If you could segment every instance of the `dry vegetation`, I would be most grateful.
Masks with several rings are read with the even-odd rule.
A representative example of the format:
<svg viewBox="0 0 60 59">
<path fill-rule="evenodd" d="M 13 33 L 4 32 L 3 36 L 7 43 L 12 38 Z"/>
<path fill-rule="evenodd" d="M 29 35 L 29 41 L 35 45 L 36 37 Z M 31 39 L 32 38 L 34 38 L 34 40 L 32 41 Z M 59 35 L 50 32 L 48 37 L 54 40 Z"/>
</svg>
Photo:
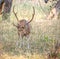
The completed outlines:
<svg viewBox="0 0 60 59">
<path fill-rule="evenodd" d="M 17 29 L 12 25 L 12 21 L 13 22 L 17 24 L 17 22 L 14 15 L 13 14 L 11 10 L 10 22 L 4 21 L 6 22 L 4 22 L 0 20 L 1 21 L 0 24 L 0 43 L 1 41 L 0 46 L 0 59 L 47 59 L 48 53 L 50 53 L 50 51 L 54 49 L 57 39 L 59 44 L 60 42 L 60 20 L 53 20 L 55 19 L 51 20 L 47 20 L 45 19 L 45 15 L 41 10 L 39 7 L 40 6 L 34 6 L 36 10 L 35 18 L 34 19 L 31 24 L 31 31 L 29 39 L 30 39 L 29 44 L 30 42 L 30 48 L 28 51 L 27 46 L 27 40 L 26 42 L 27 39 L 25 37 L 23 38 L 24 42 L 24 46 L 22 46 L 21 50 L 20 47 L 20 40 L 18 40 L 18 38 Z M 23 18 L 27 19 L 31 19 L 32 7 L 30 6 L 33 6 L 27 3 L 26 3 L 19 5 L 17 4 L 16 10 L 17 12 L 17 7 L 19 7 L 18 10 L 18 16 L 21 20 Z M 58 56 L 60 56 L 60 51 L 59 54 Z M 19 45 L 17 45 L 18 42 Z M 59 59 L 60 59 L 60 57 L 58 58 Z M 29 12 L 29 16 L 28 14 Z M 51 57 L 50 59 L 52 59 Z"/>
</svg>

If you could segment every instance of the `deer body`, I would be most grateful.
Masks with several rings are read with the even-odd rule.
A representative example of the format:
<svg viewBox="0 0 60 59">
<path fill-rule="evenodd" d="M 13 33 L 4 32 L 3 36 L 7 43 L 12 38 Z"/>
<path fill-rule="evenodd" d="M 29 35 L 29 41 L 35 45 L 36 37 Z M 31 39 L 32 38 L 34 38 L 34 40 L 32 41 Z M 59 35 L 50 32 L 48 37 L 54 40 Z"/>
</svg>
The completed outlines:
<svg viewBox="0 0 60 59">
<path fill-rule="evenodd" d="M 30 33 L 30 24 L 28 24 L 28 22 L 24 19 L 23 19 L 19 21 L 17 26 L 18 32 L 19 37 L 21 34 L 21 37 L 28 36 Z"/>
</svg>

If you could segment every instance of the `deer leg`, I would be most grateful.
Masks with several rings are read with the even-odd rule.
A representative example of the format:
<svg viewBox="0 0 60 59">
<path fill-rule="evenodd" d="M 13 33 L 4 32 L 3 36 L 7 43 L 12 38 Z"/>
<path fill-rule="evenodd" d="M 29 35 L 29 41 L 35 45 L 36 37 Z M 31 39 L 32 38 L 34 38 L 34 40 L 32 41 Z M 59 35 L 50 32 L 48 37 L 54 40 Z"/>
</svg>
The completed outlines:
<svg viewBox="0 0 60 59">
<path fill-rule="evenodd" d="M 30 50 L 30 37 L 27 36 L 27 51 L 29 54 Z"/>
<path fill-rule="evenodd" d="M 19 38 L 20 40 L 19 31 L 18 33 L 18 39 L 16 43 L 17 46 L 19 46 Z M 13 25 L 15 26 L 14 22 Z"/>
<path fill-rule="evenodd" d="M 20 33 L 19 35 L 18 42 L 18 46 L 20 50 L 20 54 L 22 54 L 23 50 L 23 39 Z"/>
<path fill-rule="evenodd" d="M 21 33 L 19 37 L 20 46 L 18 47 L 22 48 L 23 44 L 23 38 L 21 37 Z"/>
<path fill-rule="evenodd" d="M 19 32 L 18 30 L 18 40 L 16 44 L 19 48 L 22 48 L 22 38 L 20 33 Z"/>
</svg>

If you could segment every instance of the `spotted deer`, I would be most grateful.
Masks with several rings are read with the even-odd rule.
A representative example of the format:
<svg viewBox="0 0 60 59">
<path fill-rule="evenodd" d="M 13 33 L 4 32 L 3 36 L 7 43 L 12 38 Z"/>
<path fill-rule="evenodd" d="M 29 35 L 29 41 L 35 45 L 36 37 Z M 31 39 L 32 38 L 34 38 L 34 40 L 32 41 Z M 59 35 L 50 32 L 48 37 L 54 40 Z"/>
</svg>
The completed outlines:
<svg viewBox="0 0 60 59">
<path fill-rule="evenodd" d="M 30 21 L 28 21 L 24 19 L 19 20 L 17 16 L 17 14 L 14 10 L 15 6 L 13 6 L 13 12 L 18 22 L 17 25 L 13 24 L 17 29 L 18 30 L 18 34 L 19 38 L 21 34 L 22 39 L 25 35 L 26 38 L 30 33 L 30 23 L 33 19 L 35 14 L 35 10 L 33 6 L 33 12 L 32 17 Z"/>
<path fill-rule="evenodd" d="M 24 41 L 23 37 L 25 36 L 27 38 L 26 42 L 27 42 L 27 48 L 29 51 L 30 47 L 30 41 L 29 43 L 30 39 L 27 37 L 29 37 L 30 31 L 31 30 L 30 27 L 30 23 L 33 19 L 35 14 L 35 10 L 33 6 L 33 10 L 32 19 L 31 17 L 30 21 L 28 21 L 24 19 L 19 20 L 17 16 L 17 14 L 14 10 L 15 6 L 13 6 L 13 12 L 18 22 L 17 21 L 17 25 L 16 26 L 13 22 L 13 25 L 17 28 L 18 32 L 18 34 L 19 38 L 17 38 L 21 40 L 19 42 L 18 40 L 17 46 L 18 44 L 20 48 L 24 48 L 23 47 L 26 43 L 24 43 Z M 20 42 L 20 46 L 19 44 Z"/>
</svg>

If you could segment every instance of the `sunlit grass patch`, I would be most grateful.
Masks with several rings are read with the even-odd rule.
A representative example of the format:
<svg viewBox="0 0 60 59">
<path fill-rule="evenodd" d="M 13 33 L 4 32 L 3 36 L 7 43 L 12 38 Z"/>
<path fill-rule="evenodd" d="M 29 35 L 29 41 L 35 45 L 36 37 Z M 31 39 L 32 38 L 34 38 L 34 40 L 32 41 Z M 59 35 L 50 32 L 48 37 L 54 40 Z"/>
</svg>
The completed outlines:
<svg viewBox="0 0 60 59">
<path fill-rule="evenodd" d="M 28 55 L 24 56 L 26 55 L 18 55 L 20 56 L 14 55 L 14 56 L 7 54 L 2 54 L 4 55 L 0 56 L 0 58 L 5 59 L 46 59 L 46 56 L 38 55 L 40 54 L 35 54 L 27 56 Z"/>
</svg>

